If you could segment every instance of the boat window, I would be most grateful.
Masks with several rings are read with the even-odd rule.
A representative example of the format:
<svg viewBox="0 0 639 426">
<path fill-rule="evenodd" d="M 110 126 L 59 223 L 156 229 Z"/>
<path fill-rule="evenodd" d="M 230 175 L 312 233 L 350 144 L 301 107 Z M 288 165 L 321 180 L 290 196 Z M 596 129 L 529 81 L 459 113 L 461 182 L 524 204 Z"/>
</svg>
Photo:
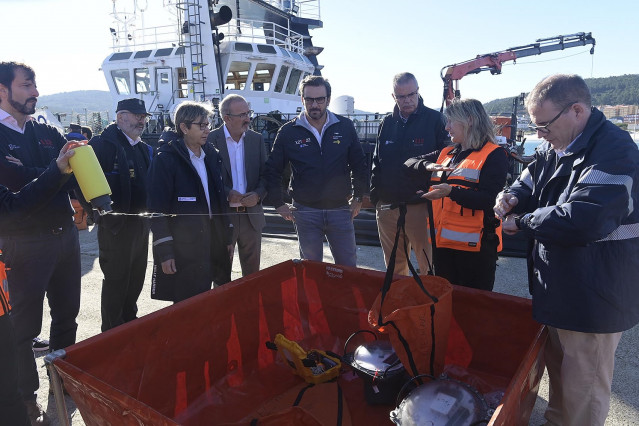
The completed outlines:
<svg viewBox="0 0 639 426">
<path fill-rule="evenodd" d="M 252 45 L 248 43 L 236 42 L 234 45 L 235 51 L 249 52 L 253 52 L 253 48 Z"/>
<path fill-rule="evenodd" d="M 179 47 L 178 47 L 175 52 L 175 55 L 181 55 L 185 54 L 185 47 L 183 46 Z"/>
<path fill-rule="evenodd" d="M 163 48 L 157 50 L 154 56 L 155 57 L 169 56 L 172 53 L 173 49 L 174 48 Z"/>
<path fill-rule="evenodd" d="M 227 75 L 225 89 L 228 90 L 243 90 L 245 87 L 247 79 L 251 64 L 247 62 L 232 61 Z"/>
<path fill-rule="evenodd" d="M 258 44 L 257 46 L 258 52 L 263 53 L 272 54 L 276 54 L 276 51 L 274 46 L 270 45 L 266 45 Z"/>
<path fill-rule="evenodd" d="M 282 65 L 279 72 L 275 87 L 275 91 L 277 92 L 281 92 L 284 86 L 284 83 L 290 67 Z"/>
<path fill-rule="evenodd" d="M 109 61 L 113 61 L 129 59 L 132 54 L 132 52 L 118 52 L 120 53 L 115 53 L 110 57 Z"/>
<path fill-rule="evenodd" d="M 136 68 L 134 71 L 135 79 L 135 83 L 136 93 L 148 93 L 150 90 L 150 76 L 148 68 Z"/>
<path fill-rule="evenodd" d="M 302 72 L 301 70 L 297 69 L 293 69 L 289 78 L 289 80 L 287 84 L 286 91 L 287 94 L 293 94 L 296 92 L 298 84 L 299 83 Z"/>
<path fill-rule="evenodd" d="M 252 80 L 253 90 L 256 91 L 269 91 L 275 70 L 276 66 L 273 64 L 261 63 L 257 63 L 255 73 Z"/>
<path fill-rule="evenodd" d="M 302 57 L 298 53 L 291 51 L 293 52 L 290 52 L 293 57 L 294 58 L 300 61 L 303 61 Z"/>
<path fill-rule="evenodd" d="M 186 68 L 182 67 L 178 67 L 177 69 L 178 77 L 178 97 L 181 98 L 187 98 L 188 96 L 188 90 L 187 75 Z"/>
<path fill-rule="evenodd" d="M 311 74 L 307 72 L 303 72 L 301 76 L 300 81 L 303 81 L 305 77 Z M 299 94 L 299 83 L 298 86 L 296 90 L 296 93 L 294 94 Z"/>
<path fill-rule="evenodd" d="M 135 53 L 134 58 L 148 58 L 151 54 L 152 50 L 145 50 L 143 51 L 139 51 Z"/>
<path fill-rule="evenodd" d="M 290 53 L 285 49 L 281 47 L 279 47 L 279 49 L 282 53 L 284 56 L 289 57 L 290 57 Z"/>
<path fill-rule="evenodd" d="M 127 95 L 131 94 L 130 85 L 130 75 L 128 69 L 121 69 L 117 70 L 112 70 L 111 73 L 112 78 L 117 90 L 118 94 L 123 94 Z"/>
</svg>

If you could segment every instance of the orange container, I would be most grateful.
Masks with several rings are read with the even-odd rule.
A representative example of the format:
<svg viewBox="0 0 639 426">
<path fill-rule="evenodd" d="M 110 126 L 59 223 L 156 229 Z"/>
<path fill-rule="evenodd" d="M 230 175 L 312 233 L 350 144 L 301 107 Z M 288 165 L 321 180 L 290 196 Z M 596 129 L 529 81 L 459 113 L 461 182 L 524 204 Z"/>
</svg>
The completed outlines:
<svg viewBox="0 0 639 426">
<path fill-rule="evenodd" d="M 493 116 L 492 119 L 495 125 L 495 131 L 497 136 L 503 136 L 507 138 L 511 138 L 511 130 L 512 132 L 511 123 L 511 117 L 501 116 Z"/>
<path fill-rule="evenodd" d="M 154 425 L 248 424 L 265 413 L 265 408 L 304 382 L 264 344 L 280 333 L 306 347 L 341 353 L 346 339 L 355 331 L 368 328 L 368 312 L 380 290 L 384 276 L 382 272 L 308 261 L 287 261 L 158 311 L 69 347 L 65 358 L 58 358 L 52 363 L 88 425 Z M 505 393 L 490 425 L 528 425 L 544 367 L 542 350 L 546 337 L 545 328 L 531 319 L 531 300 L 455 286 L 453 292 L 453 317 L 470 347 L 468 369 L 489 385 L 503 389 Z M 366 404 L 361 379 L 344 372 L 338 379 L 353 425 L 390 425 L 389 412 L 393 406 L 371 406 Z M 336 404 L 335 398 L 327 398 L 326 404 Z"/>
</svg>

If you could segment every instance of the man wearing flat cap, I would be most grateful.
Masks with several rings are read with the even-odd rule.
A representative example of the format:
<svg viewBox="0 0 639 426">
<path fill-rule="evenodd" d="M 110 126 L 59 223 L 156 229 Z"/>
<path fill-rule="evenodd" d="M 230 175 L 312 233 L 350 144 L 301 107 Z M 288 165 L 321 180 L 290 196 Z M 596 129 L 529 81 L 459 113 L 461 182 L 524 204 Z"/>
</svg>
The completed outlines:
<svg viewBox="0 0 639 426">
<path fill-rule="evenodd" d="M 71 123 L 69 126 L 68 131 L 69 131 L 65 136 L 65 138 L 69 141 L 80 141 L 88 139 L 82 134 L 82 128 L 81 126 L 77 124 Z"/>
<path fill-rule="evenodd" d="M 102 332 L 137 318 L 137 301 L 142 289 L 146 273 L 149 230 L 149 220 L 135 215 L 146 211 L 146 177 L 152 156 L 152 148 L 140 139 L 149 116 L 143 100 L 133 98 L 119 101 L 116 110 L 116 121 L 104 129 L 101 135 L 93 137 L 90 142 L 102 167 L 112 192 L 113 212 L 128 214 L 99 217 L 98 225 L 99 261 L 104 277 L 101 298 Z"/>
</svg>

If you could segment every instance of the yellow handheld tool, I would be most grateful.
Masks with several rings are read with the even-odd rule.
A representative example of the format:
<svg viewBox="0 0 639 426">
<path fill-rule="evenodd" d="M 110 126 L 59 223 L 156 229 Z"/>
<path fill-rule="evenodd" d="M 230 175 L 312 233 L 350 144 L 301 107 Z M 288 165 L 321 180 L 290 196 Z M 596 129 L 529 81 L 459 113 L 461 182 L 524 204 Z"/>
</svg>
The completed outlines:
<svg viewBox="0 0 639 426">
<path fill-rule="evenodd" d="M 267 347 L 274 350 L 277 350 L 283 361 L 289 365 L 294 371 L 298 375 L 304 379 L 307 383 L 317 384 L 329 381 L 339 376 L 341 366 L 341 362 L 339 358 L 332 354 L 330 355 L 323 351 L 314 349 L 307 352 L 295 342 L 287 339 L 282 334 L 277 334 L 273 342 L 267 342 Z"/>
</svg>

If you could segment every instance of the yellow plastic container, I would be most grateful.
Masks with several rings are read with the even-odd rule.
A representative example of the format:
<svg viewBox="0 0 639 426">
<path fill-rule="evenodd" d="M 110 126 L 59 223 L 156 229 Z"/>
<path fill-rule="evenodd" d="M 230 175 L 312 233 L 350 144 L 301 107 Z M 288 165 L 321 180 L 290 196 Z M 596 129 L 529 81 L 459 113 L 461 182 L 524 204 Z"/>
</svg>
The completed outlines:
<svg viewBox="0 0 639 426">
<path fill-rule="evenodd" d="M 111 210 L 110 206 L 111 202 L 109 195 L 111 195 L 111 190 L 92 147 L 88 145 L 79 145 L 73 148 L 75 153 L 69 160 L 70 165 L 77 180 L 83 195 L 85 199 L 91 202 L 93 206 L 101 212 Z"/>
</svg>

